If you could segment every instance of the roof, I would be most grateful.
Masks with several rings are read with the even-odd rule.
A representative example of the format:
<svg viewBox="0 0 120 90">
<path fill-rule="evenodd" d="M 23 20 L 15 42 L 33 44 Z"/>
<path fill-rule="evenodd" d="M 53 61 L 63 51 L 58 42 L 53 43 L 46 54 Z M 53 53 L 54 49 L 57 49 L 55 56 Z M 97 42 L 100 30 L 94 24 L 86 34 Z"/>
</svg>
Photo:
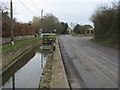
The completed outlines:
<svg viewBox="0 0 120 90">
<path fill-rule="evenodd" d="M 2 22 L 5 23 L 11 23 L 11 21 L 10 17 L 5 14 L 2 14 Z"/>
<path fill-rule="evenodd" d="M 89 30 L 93 30 L 95 29 L 91 27 L 89 28 L 87 29 Z"/>
</svg>

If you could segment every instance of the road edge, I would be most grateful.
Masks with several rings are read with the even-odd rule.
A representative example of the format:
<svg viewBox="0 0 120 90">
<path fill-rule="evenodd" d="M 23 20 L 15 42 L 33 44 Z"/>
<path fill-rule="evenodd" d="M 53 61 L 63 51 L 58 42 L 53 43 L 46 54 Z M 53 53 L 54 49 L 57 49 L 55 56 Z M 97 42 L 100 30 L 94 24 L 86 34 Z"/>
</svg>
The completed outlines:
<svg viewBox="0 0 120 90">
<path fill-rule="evenodd" d="M 60 50 L 58 38 L 56 38 L 55 47 L 56 48 L 54 52 L 53 51 L 53 56 L 52 71 L 52 75 L 50 84 L 50 88 L 70 88 L 68 82 L 66 74 L 65 69 L 62 58 L 61 51 Z"/>
<path fill-rule="evenodd" d="M 70 88 L 68 82 L 64 66 L 61 53 L 59 45 L 58 38 L 56 38 L 56 42 L 54 43 L 55 47 L 55 50 L 51 53 L 50 57 L 47 62 L 43 71 L 43 75 L 41 79 L 39 88 L 47 88 L 51 89 L 56 88 Z"/>
</svg>

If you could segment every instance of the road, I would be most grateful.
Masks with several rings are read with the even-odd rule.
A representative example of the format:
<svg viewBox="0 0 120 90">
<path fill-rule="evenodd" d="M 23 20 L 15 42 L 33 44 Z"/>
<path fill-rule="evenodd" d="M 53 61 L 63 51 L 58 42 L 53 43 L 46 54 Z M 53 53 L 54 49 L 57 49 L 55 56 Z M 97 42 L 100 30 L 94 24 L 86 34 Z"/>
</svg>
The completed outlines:
<svg viewBox="0 0 120 90">
<path fill-rule="evenodd" d="M 63 35 L 59 37 L 59 42 L 62 55 L 64 64 L 66 71 L 69 83 L 72 89 L 73 88 L 118 88 L 118 50 L 102 46 L 103 45 L 99 45 L 89 40 L 93 37 L 75 37 L 67 35 Z"/>
</svg>

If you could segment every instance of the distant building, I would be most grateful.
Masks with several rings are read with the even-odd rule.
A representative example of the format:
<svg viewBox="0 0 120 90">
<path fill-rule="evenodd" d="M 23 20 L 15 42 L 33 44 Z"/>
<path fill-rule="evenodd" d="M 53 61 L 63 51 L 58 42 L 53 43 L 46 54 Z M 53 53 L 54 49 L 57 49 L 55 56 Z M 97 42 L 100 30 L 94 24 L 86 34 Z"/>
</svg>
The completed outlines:
<svg viewBox="0 0 120 90">
<path fill-rule="evenodd" d="M 93 27 L 89 27 L 88 30 L 88 34 L 90 34 L 94 33 L 94 28 Z"/>
<path fill-rule="evenodd" d="M 90 25 L 84 25 L 87 29 L 85 32 L 85 34 L 93 34 L 94 32 L 94 28 Z"/>
<path fill-rule="evenodd" d="M 2 23 L 8 23 L 6 24 L 10 23 L 9 24 L 11 23 L 11 19 L 10 18 L 7 14 L 8 13 L 4 13 L 3 15 L 2 13 Z"/>
<path fill-rule="evenodd" d="M 70 35 L 73 31 L 69 26 L 67 30 Z"/>
</svg>

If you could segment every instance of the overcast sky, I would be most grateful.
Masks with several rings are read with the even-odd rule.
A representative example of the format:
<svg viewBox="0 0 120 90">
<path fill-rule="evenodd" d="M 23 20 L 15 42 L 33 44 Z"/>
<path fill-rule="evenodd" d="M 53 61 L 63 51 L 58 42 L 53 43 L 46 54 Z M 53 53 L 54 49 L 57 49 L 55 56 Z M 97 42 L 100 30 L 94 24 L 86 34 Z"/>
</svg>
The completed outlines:
<svg viewBox="0 0 120 90">
<path fill-rule="evenodd" d="M 45 15 L 47 13 L 51 13 L 57 17 L 58 17 L 59 20 L 65 22 L 70 23 L 74 23 L 83 24 L 81 25 L 89 24 L 93 25 L 93 24 L 90 20 L 91 15 L 93 14 L 97 7 L 97 5 L 101 4 L 102 3 L 107 3 L 113 1 L 117 1 L 115 0 L 13 0 L 14 16 L 17 20 L 18 21 L 23 22 L 27 22 L 32 20 L 33 16 L 40 16 L 41 9 L 45 10 L 44 11 L 43 14 Z M 9 2 L 11 0 L 2 0 L 5 1 Z"/>
</svg>

